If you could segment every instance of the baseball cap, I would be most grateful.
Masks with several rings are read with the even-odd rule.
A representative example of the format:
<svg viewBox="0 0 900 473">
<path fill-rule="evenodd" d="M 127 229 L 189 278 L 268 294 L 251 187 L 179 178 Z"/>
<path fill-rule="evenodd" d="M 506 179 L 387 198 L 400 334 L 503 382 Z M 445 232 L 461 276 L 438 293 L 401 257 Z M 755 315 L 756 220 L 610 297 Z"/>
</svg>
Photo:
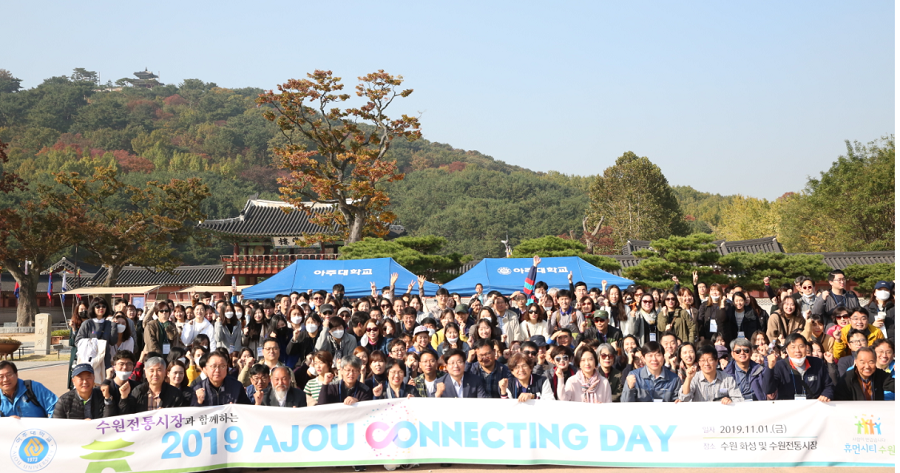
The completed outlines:
<svg viewBox="0 0 900 473">
<path fill-rule="evenodd" d="M 467 307 L 463 304 L 458 304 L 457 306 L 456 304 L 455 311 L 457 313 L 467 313 L 468 311 Z"/>
<path fill-rule="evenodd" d="M 93 375 L 94 373 L 93 367 L 90 364 L 84 363 L 77 365 L 73 367 L 72 375 L 73 377 L 83 373 L 87 372 Z"/>
<path fill-rule="evenodd" d="M 547 345 L 545 337 L 541 335 L 533 335 L 529 340 L 537 345 L 538 348 L 542 347 Z"/>
<path fill-rule="evenodd" d="M 420 325 L 415 328 L 413 332 L 413 336 L 415 336 L 419 334 L 420 333 L 428 333 L 429 331 L 427 327 Z"/>
<path fill-rule="evenodd" d="M 891 290 L 891 284 L 886 281 L 882 280 L 877 282 L 874 288 L 874 290 L 884 289 Z"/>
<path fill-rule="evenodd" d="M 605 310 L 599 309 L 601 310 L 597 310 L 592 313 L 592 317 L 595 319 L 602 319 L 607 320 L 609 319 L 609 315 L 607 311 Z"/>
<path fill-rule="evenodd" d="M 342 307 L 336 312 L 339 314 L 346 312 L 346 313 L 350 313 L 352 312 L 350 308 L 346 307 Z"/>
<path fill-rule="evenodd" d="M 329 311 L 334 312 L 334 307 L 330 304 L 323 304 L 323 305 L 319 307 L 319 312 L 322 313 Z"/>
</svg>

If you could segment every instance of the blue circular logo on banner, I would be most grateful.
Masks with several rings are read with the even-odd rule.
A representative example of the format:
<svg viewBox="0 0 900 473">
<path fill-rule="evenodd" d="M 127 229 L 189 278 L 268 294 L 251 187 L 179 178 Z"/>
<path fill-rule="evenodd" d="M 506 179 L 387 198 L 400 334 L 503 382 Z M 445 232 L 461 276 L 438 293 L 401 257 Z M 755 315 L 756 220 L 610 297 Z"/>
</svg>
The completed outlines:
<svg viewBox="0 0 900 473">
<path fill-rule="evenodd" d="M 513 272 L 512 271 L 510 268 L 506 267 L 499 267 L 497 271 L 498 271 L 499 274 L 504 275 L 509 275 Z"/>
<path fill-rule="evenodd" d="M 21 432 L 13 441 L 12 447 L 10 453 L 11 460 L 20 470 L 32 472 L 41 470 L 46 467 L 52 460 L 55 455 L 57 448 L 57 443 L 49 433 L 41 430 L 34 429 Z"/>
</svg>

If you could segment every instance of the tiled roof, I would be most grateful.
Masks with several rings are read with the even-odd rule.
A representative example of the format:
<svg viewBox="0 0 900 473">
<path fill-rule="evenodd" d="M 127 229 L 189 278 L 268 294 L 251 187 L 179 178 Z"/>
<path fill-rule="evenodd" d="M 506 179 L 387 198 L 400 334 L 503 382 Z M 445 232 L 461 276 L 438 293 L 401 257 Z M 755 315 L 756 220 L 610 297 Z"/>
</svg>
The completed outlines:
<svg viewBox="0 0 900 473">
<path fill-rule="evenodd" d="M 75 270 L 75 263 L 63 256 L 59 261 L 40 273 L 43 275 L 53 272 L 66 271 L 73 274 Z M 100 267 L 79 262 L 78 267 L 81 271 L 83 277 L 89 277 L 94 275 L 100 268 Z"/>
<path fill-rule="evenodd" d="M 207 220 L 200 223 L 199 228 L 218 233 L 245 236 L 300 236 L 304 234 L 329 233 L 334 231 L 310 223 L 307 214 L 303 211 L 296 210 L 289 204 L 285 202 L 249 199 L 239 217 L 215 220 Z M 330 206 L 317 204 L 313 208 L 314 212 L 324 212 L 330 210 Z M 294 209 L 285 214 L 286 208 Z"/>
<path fill-rule="evenodd" d="M 882 263 L 892 264 L 895 263 L 895 251 L 870 251 L 868 252 L 840 252 L 818 253 L 806 253 L 804 254 L 823 255 L 823 262 L 834 269 L 844 269 L 848 266 L 853 265 L 868 265 Z"/>
<path fill-rule="evenodd" d="M 650 248 L 650 241 L 638 240 L 628 240 L 622 250 L 622 255 L 632 255 L 634 251 Z"/>
<path fill-rule="evenodd" d="M 636 266 L 640 261 L 637 257 L 630 255 L 604 255 L 610 257 L 614 259 L 618 262 L 621 267 L 621 269 L 610 272 L 617 276 L 624 277 L 623 272 L 625 268 Z"/>
<path fill-rule="evenodd" d="M 223 265 L 186 266 L 177 267 L 172 274 L 164 271 L 158 272 L 148 268 L 129 266 L 122 269 L 115 285 L 116 287 L 127 286 L 141 286 L 150 285 L 173 286 L 206 285 L 218 285 L 223 283 L 225 275 Z M 107 277 L 107 269 L 103 268 L 92 278 L 91 285 L 101 285 Z"/>
<path fill-rule="evenodd" d="M 735 241 L 729 241 L 719 240 L 714 242 L 717 246 L 718 251 L 723 255 L 736 252 L 761 253 L 784 253 L 784 249 L 774 236 L 756 239 Z"/>
</svg>

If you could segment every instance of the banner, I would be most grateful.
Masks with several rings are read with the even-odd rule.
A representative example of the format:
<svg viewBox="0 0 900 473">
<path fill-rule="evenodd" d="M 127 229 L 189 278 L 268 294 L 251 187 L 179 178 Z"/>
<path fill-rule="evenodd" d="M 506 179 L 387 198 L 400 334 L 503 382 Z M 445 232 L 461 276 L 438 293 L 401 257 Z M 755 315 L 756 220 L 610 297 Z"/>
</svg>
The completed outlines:
<svg viewBox="0 0 900 473">
<path fill-rule="evenodd" d="M 862 466 L 895 467 L 894 402 L 834 402 L 826 404 L 814 401 L 748 402 L 725 406 L 718 403 L 631 403 L 594 405 L 567 402 L 466 399 L 412 399 L 363 402 L 354 406 L 334 405 L 297 409 L 231 405 L 221 407 L 165 409 L 141 414 L 86 421 L 0 418 L 0 439 L 11 444 L 0 456 L 0 472 L 86 472 L 117 471 L 186 472 L 243 467 L 296 467 L 430 463 L 482 464 L 547 464 L 607 467 L 741 467 Z"/>
</svg>

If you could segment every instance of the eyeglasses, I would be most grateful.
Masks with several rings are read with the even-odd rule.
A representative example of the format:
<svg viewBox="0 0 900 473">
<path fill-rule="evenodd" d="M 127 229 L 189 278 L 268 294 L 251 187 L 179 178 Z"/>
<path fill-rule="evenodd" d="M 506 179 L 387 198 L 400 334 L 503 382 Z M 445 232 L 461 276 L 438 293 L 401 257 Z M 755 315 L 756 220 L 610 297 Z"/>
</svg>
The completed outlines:
<svg viewBox="0 0 900 473">
<path fill-rule="evenodd" d="M 569 359 L 568 355 L 564 355 L 562 356 L 556 356 L 554 359 L 557 363 L 562 362 L 568 362 L 569 360 Z"/>
<path fill-rule="evenodd" d="M 864 340 L 852 340 L 848 342 L 851 345 L 863 345 L 867 342 Z"/>
<path fill-rule="evenodd" d="M 735 348 L 733 351 L 734 353 L 739 354 L 748 354 L 752 351 L 748 348 Z"/>
<path fill-rule="evenodd" d="M 277 347 L 264 347 L 263 350 L 266 351 L 275 351 L 279 349 L 279 347 L 275 346 Z"/>
<path fill-rule="evenodd" d="M 811 289 L 815 286 L 808 285 L 806 286 L 801 286 L 801 289 Z"/>
<path fill-rule="evenodd" d="M 651 304 L 654 302 L 651 300 L 646 300 L 642 301 L 642 304 Z"/>
<path fill-rule="evenodd" d="M 320 296 L 316 296 L 316 297 L 311 298 L 314 300 L 320 300 L 324 299 Z"/>
<path fill-rule="evenodd" d="M 538 352 L 537 351 L 527 350 L 523 350 L 522 353 L 527 356 L 536 356 Z"/>
<path fill-rule="evenodd" d="M 848 319 L 851 317 L 847 314 L 842 314 L 840 315 L 836 315 L 835 318 L 838 319 Z"/>
<path fill-rule="evenodd" d="M 519 364 L 514 367 L 513 370 L 521 370 L 530 369 L 530 367 L 528 364 L 522 363 L 523 364 Z"/>
<path fill-rule="evenodd" d="M 535 310 L 529 310 L 528 313 L 531 314 L 538 314 L 539 312 Z"/>
<path fill-rule="evenodd" d="M 377 332 L 380 330 L 376 327 L 371 327 L 366 329 L 366 332 L 375 333 L 373 332 Z"/>
<path fill-rule="evenodd" d="M 105 306 L 96 306 L 95 309 L 100 310 L 100 309 L 105 310 L 106 310 L 109 308 Z"/>
<path fill-rule="evenodd" d="M 335 313 L 332 311 L 325 311 L 321 313 L 324 315 L 332 315 Z"/>
<path fill-rule="evenodd" d="M 259 383 L 265 381 L 269 380 L 268 379 L 267 377 L 259 376 L 255 376 L 250 378 L 251 382 L 255 384 L 255 383 Z"/>
<path fill-rule="evenodd" d="M 676 301 L 677 299 L 672 297 L 669 297 L 665 298 L 665 301 Z"/>
<path fill-rule="evenodd" d="M 207 365 L 206 368 L 212 370 L 225 370 L 227 369 L 227 365 Z"/>
<path fill-rule="evenodd" d="M 160 310 L 159 313 L 169 313 L 172 311 L 168 310 Z"/>
<path fill-rule="evenodd" d="M 392 306 L 388 304 L 383 304 L 379 306 L 382 308 L 389 308 Z"/>
<path fill-rule="evenodd" d="M 600 358 L 605 359 L 613 358 L 612 357 L 612 355 L 608 353 L 602 353 L 601 355 L 600 353 Z"/>
<path fill-rule="evenodd" d="M 867 321 L 867 318 L 856 317 L 852 317 L 849 319 L 853 322 L 863 322 Z"/>
</svg>

